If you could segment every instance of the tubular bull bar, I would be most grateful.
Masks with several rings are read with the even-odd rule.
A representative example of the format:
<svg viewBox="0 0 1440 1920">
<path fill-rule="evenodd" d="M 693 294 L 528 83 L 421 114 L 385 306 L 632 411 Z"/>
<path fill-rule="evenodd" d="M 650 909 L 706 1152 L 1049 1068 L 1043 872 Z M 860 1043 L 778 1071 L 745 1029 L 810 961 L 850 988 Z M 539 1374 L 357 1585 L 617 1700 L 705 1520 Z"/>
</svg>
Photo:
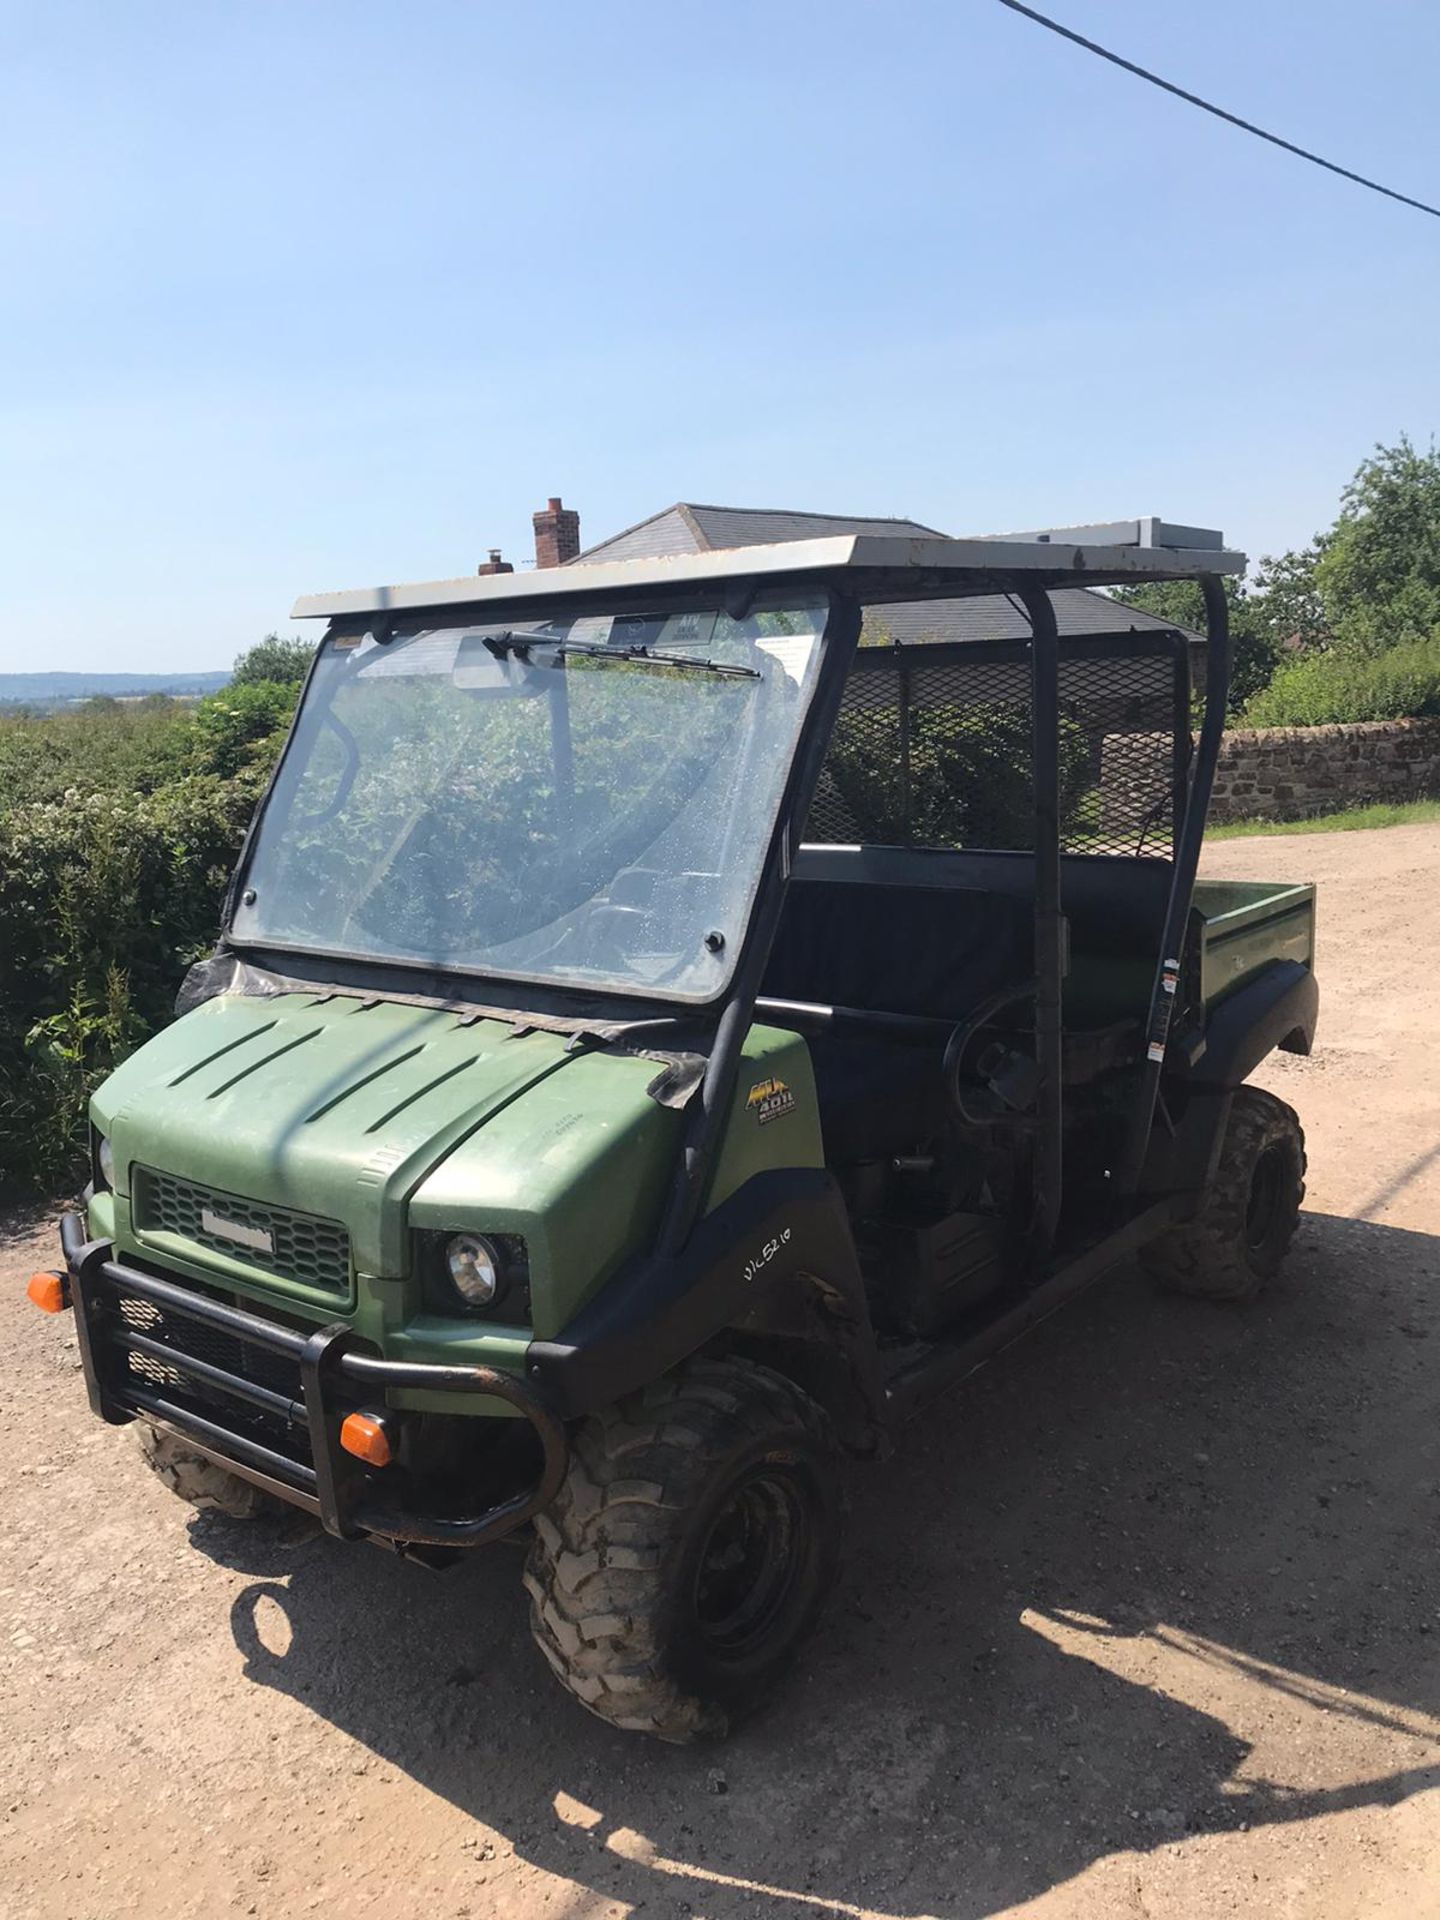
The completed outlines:
<svg viewBox="0 0 1440 1920">
<path fill-rule="evenodd" d="M 306 1334 L 118 1261 L 109 1242 L 87 1242 L 81 1216 L 69 1212 L 61 1218 L 61 1238 L 88 1396 L 93 1412 L 112 1425 L 140 1418 L 176 1436 L 216 1464 L 317 1517 L 329 1533 L 341 1538 L 373 1537 L 405 1547 L 456 1548 L 482 1545 L 520 1526 L 553 1499 L 565 1474 L 569 1445 L 564 1424 L 532 1384 L 493 1367 L 389 1361 L 367 1351 L 351 1326 L 336 1322 Z M 418 1513 L 389 1496 L 380 1481 L 390 1469 L 368 1470 L 339 1444 L 344 1415 L 371 1406 L 391 1388 L 495 1397 L 527 1418 L 542 1445 L 542 1469 L 531 1487 L 465 1519 Z M 121 1302 L 142 1302 L 298 1367 L 300 1393 L 294 1396 L 193 1354 L 125 1319 Z M 179 1373 L 210 1395 L 232 1399 L 288 1424 L 308 1438 L 310 1461 L 296 1458 L 196 1411 L 139 1379 L 126 1362 L 132 1353 Z"/>
</svg>

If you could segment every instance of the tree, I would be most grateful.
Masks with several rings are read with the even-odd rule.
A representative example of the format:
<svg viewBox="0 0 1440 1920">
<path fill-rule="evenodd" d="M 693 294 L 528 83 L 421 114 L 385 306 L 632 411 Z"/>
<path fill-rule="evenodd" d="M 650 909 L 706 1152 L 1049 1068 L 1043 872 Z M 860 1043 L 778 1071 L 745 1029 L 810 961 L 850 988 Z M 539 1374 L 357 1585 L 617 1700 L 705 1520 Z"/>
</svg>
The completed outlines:
<svg viewBox="0 0 1440 1920">
<path fill-rule="evenodd" d="M 1267 684 L 1286 646 L 1307 652 L 1333 648 L 1371 655 L 1440 633 L 1440 451 L 1433 442 L 1422 452 L 1403 434 L 1394 445 L 1378 444 L 1345 488 L 1338 519 L 1303 548 L 1260 560 L 1250 588 L 1227 585 L 1235 643 L 1234 707 L 1241 707 Z M 1160 583 L 1115 592 L 1119 600 L 1192 627 L 1202 624 L 1199 593 L 1194 583 Z"/>
<path fill-rule="evenodd" d="M 294 686 L 304 680 L 315 651 L 314 643 L 301 639 L 282 639 L 273 631 L 261 641 L 242 652 L 235 661 L 230 685 L 239 686 L 267 683 Z"/>
<path fill-rule="evenodd" d="M 1440 630 L 1440 452 L 1433 443 L 1422 453 L 1403 435 L 1394 446 L 1377 445 L 1344 491 L 1340 515 L 1324 542 L 1314 570 L 1318 589 L 1338 643 L 1369 654 Z"/>
<path fill-rule="evenodd" d="M 1277 556 L 1264 556 L 1259 562 L 1249 597 L 1252 605 L 1262 612 L 1278 643 L 1306 650 L 1325 648 L 1334 637 L 1317 576 L 1317 566 L 1331 536 L 1320 533 L 1307 547 Z"/>
<path fill-rule="evenodd" d="M 1281 656 L 1282 636 L 1276 631 L 1264 601 L 1247 593 L 1243 584 L 1226 577 L 1224 584 L 1232 642 L 1232 666 L 1229 710 L 1237 714 L 1255 694 L 1268 685 Z M 1204 635 L 1207 624 L 1202 591 L 1196 580 L 1158 581 L 1112 589 L 1114 597 L 1122 604 Z"/>
</svg>

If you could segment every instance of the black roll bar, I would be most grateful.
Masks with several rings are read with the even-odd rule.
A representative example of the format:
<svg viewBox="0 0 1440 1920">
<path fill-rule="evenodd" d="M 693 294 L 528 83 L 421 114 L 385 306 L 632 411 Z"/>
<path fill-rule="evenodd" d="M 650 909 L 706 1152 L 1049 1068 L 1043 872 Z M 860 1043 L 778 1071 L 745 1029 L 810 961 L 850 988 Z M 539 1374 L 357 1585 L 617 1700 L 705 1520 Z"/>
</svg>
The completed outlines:
<svg viewBox="0 0 1440 1920">
<path fill-rule="evenodd" d="M 1228 605 L 1221 577 L 1212 574 L 1199 576 L 1207 620 L 1205 706 L 1192 768 L 1183 820 L 1176 837 L 1173 872 L 1150 999 L 1146 1033 L 1146 1054 L 1117 1177 L 1117 1193 L 1123 1200 L 1137 1193 L 1149 1146 L 1156 1103 L 1178 989 L 1183 944 L 1225 721 L 1230 687 L 1230 643 Z"/>
<path fill-rule="evenodd" d="M 1030 623 L 1032 785 L 1034 816 L 1034 855 L 1035 1049 L 1039 1072 L 1032 1172 L 1033 1205 L 1025 1254 L 1027 1269 L 1034 1274 L 1045 1262 L 1055 1238 L 1063 1193 L 1063 1046 L 1062 1003 L 1065 945 L 1061 897 L 1059 794 L 1059 642 L 1055 612 L 1048 591 L 1033 589 L 1019 595 Z"/>
<path fill-rule="evenodd" d="M 778 813 L 744 947 L 718 1025 L 698 1097 L 690 1104 L 678 1178 L 672 1188 L 658 1240 L 660 1258 L 678 1255 L 698 1217 L 712 1165 L 729 1116 L 741 1056 L 785 900 L 793 858 L 838 715 L 851 659 L 858 643 L 862 619 L 860 602 L 848 595 L 832 591 L 819 679 Z"/>
</svg>

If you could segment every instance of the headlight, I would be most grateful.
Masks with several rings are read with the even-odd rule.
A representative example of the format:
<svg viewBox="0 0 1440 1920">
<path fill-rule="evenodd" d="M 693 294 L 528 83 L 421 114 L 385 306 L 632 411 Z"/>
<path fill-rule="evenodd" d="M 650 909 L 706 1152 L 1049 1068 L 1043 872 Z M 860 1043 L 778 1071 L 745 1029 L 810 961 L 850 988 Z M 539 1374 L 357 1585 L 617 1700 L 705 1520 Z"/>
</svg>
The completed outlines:
<svg viewBox="0 0 1440 1920">
<path fill-rule="evenodd" d="M 524 1325 L 530 1317 L 530 1279 L 528 1249 L 523 1237 L 513 1233 L 422 1229 L 414 1236 L 414 1266 L 421 1282 L 426 1310 L 442 1316 L 454 1316 L 457 1312 Z"/>
<path fill-rule="evenodd" d="M 107 1189 L 115 1190 L 115 1164 L 112 1146 L 108 1138 L 102 1135 L 97 1135 L 96 1158 L 96 1167 L 102 1182 Z"/>
<path fill-rule="evenodd" d="M 500 1281 L 500 1263 L 498 1254 L 489 1241 L 477 1234 L 459 1234 L 448 1241 L 445 1251 L 445 1259 L 451 1281 L 464 1302 L 471 1307 L 484 1307 L 495 1297 Z"/>
</svg>

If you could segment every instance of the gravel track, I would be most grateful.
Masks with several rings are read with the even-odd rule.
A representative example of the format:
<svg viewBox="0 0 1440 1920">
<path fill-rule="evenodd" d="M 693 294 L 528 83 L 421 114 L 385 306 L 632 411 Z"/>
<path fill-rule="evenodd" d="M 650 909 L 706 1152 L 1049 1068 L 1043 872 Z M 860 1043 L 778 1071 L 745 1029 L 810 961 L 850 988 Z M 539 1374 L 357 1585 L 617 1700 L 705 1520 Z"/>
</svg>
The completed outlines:
<svg viewBox="0 0 1440 1920">
<path fill-rule="evenodd" d="M 23 1302 L 24 1275 L 54 1258 L 49 1217 L 14 1220 L 0 1256 L 6 1367 L 0 1429 L 6 1468 L 0 1571 L 0 1911 L 5 1920 L 110 1920 L 116 1915 L 590 1916 L 983 1916 L 1018 1910 L 1050 1920 L 1226 1916 L 1440 1916 L 1440 1264 L 1439 827 L 1220 843 L 1206 854 L 1212 874 L 1321 881 L 1322 1044 L 1309 1062 L 1278 1056 L 1258 1077 L 1298 1108 L 1310 1136 L 1310 1194 L 1282 1287 L 1246 1313 L 1154 1296 L 1133 1270 L 1117 1274 L 908 1430 L 888 1464 L 854 1470 L 851 1562 L 808 1663 L 763 1718 L 722 1749 L 669 1749 L 617 1734 L 566 1701 L 528 1640 L 518 1552 L 498 1547 L 439 1577 L 287 1524 L 248 1527 L 188 1514 L 139 1464 L 133 1437 L 87 1415 L 70 1325 Z"/>
</svg>

